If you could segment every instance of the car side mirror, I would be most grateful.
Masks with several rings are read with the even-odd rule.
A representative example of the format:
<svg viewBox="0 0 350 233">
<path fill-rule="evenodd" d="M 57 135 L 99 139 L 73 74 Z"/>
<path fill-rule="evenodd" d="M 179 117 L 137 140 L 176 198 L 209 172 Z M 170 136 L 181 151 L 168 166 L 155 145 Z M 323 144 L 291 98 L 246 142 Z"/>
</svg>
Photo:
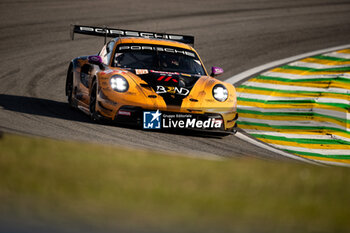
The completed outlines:
<svg viewBox="0 0 350 233">
<path fill-rule="evenodd" d="M 89 56 L 88 58 L 88 62 L 91 64 L 98 65 L 101 70 L 105 70 L 103 69 L 105 68 L 103 64 L 102 59 L 100 56 L 94 55 L 93 56 Z"/>
<path fill-rule="evenodd" d="M 212 70 L 211 75 L 213 77 L 217 76 L 225 72 L 224 71 L 222 68 L 218 67 L 212 67 L 211 70 Z"/>
</svg>

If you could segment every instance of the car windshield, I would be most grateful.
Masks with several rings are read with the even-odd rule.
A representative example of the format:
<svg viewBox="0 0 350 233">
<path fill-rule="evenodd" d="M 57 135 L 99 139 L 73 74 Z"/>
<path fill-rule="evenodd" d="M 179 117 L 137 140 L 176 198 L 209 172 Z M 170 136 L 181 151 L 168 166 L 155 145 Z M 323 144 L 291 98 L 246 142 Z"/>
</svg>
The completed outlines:
<svg viewBox="0 0 350 233">
<path fill-rule="evenodd" d="M 167 46 L 152 45 L 142 44 L 123 44 L 118 46 L 115 53 L 113 61 L 112 66 L 117 67 L 137 69 L 147 69 L 192 74 L 205 75 L 204 69 L 197 55 L 193 51 Z"/>
</svg>

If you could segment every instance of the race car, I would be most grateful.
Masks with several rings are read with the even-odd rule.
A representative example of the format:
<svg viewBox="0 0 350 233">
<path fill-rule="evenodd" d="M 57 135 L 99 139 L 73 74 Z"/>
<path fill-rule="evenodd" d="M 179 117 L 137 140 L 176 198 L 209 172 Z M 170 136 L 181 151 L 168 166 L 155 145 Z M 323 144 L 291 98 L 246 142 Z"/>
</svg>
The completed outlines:
<svg viewBox="0 0 350 233">
<path fill-rule="evenodd" d="M 194 47 L 194 36 L 126 30 L 92 26 L 72 25 L 71 34 L 73 40 L 75 33 L 104 37 L 105 42 L 100 52 L 96 55 L 77 57 L 70 62 L 67 73 L 66 84 L 66 95 L 70 106 L 81 110 L 90 116 L 95 122 L 104 119 L 118 123 L 124 123 L 140 125 L 145 129 L 176 128 L 186 128 L 234 133 L 236 132 L 236 121 L 238 117 L 237 110 L 236 92 L 234 86 L 219 80 L 214 77 L 224 72 L 222 68 L 212 66 L 212 73 L 209 75 Z M 114 38 L 107 42 L 107 37 Z"/>
</svg>

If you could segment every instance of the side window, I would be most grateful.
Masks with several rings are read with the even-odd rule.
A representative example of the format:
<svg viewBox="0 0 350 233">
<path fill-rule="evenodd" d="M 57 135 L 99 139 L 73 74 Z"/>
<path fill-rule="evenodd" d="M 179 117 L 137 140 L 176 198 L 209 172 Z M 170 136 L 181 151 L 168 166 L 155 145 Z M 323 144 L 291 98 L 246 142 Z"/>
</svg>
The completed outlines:
<svg viewBox="0 0 350 233">
<path fill-rule="evenodd" d="M 106 45 L 104 45 L 102 49 L 99 54 L 99 55 L 102 59 L 103 63 L 107 64 L 108 60 L 107 59 L 107 52 Z"/>
<path fill-rule="evenodd" d="M 107 44 L 106 51 L 107 49 L 106 53 L 107 52 L 106 57 L 107 63 L 106 63 L 107 65 L 110 61 L 112 55 L 115 42 L 113 41 L 111 41 Z"/>
<path fill-rule="evenodd" d="M 115 41 L 114 43 L 114 41 L 110 41 L 108 44 L 103 47 L 99 54 L 100 58 L 101 57 L 104 64 L 108 65 L 113 51 Z"/>
</svg>

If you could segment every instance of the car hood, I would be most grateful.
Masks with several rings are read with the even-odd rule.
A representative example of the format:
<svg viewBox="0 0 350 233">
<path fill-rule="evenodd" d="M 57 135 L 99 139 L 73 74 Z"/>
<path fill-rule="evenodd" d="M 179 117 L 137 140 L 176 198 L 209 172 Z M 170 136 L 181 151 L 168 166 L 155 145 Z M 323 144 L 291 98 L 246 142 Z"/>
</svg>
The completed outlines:
<svg viewBox="0 0 350 233">
<path fill-rule="evenodd" d="M 181 106 L 183 99 L 187 97 L 198 80 L 202 75 L 193 75 L 182 73 L 174 72 L 170 72 L 151 70 L 137 70 L 137 69 L 132 72 L 140 78 L 159 95 L 163 98 L 167 105 Z"/>
</svg>

